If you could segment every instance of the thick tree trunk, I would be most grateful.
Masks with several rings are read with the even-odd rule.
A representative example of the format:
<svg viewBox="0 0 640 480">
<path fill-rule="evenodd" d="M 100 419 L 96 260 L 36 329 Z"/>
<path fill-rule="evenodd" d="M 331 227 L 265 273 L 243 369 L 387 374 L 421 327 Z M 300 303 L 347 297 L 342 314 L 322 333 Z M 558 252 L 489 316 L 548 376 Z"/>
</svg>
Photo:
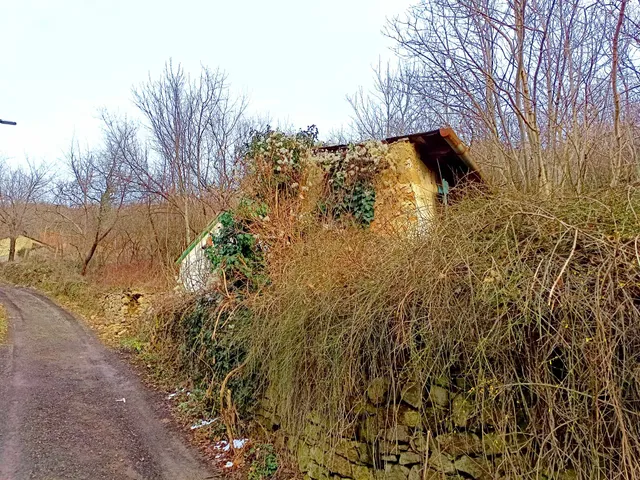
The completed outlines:
<svg viewBox="0 0 640 480">
<path fill-rule="evenodd" d="M 17 240 L 15 236 L 11 236 L 10 239 L 9 253 L 8 260 L 9 262 L 13 262 L 15 259 L 16 244 L 16 240 Z"/>
</svg>

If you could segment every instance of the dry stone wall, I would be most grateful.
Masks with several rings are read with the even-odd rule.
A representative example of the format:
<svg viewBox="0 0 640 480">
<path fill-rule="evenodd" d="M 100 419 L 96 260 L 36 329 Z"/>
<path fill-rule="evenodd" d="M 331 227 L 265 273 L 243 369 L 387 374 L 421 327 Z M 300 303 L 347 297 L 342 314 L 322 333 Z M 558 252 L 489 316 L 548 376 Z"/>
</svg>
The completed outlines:
<svg viewBox="0 0 640 480">
<path fill-rule="evenodd" d="M 265 401 L 257 416 L 266 429 L 277 431 L 296 461 L 305 480 L 349 479 L 356 480 L 377 480 L 381 479 L 400 480 L 507 479 L 503 471 L 505 462 L 518 461 L 519 454 L 527 444 L 525 435 L 497 433 L 488 416 L 484 416 L 466 389 L 458 388 L 446 381 L 435 382 L 424 389 L 409 384 L 397 394 L 392 394 L 387 380 L 379 379 L 371 383 L 365 398 L 357 409 L 356 420 L 337 437 L 327 433 L 334 430 L 318 416 L 311 415 L 303 433 L 297 437 L 286 438 L 280 421 L 269 400 Z M 554 475 L 546 475 L 539 478 L 566 480 L 575 478 L 573 472 L 567 471 Z"/>
</svg>

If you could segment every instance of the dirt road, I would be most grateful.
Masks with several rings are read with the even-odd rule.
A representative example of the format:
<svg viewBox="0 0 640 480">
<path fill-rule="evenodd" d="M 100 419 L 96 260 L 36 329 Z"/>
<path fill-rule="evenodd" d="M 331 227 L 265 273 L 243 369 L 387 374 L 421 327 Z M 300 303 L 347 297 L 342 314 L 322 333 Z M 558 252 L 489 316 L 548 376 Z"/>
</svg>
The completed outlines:
<svg viewBox="0 0 640 480">
<path fill-rule="evenodd" d="M 157 395 L 145 389 L 131 370 L 115 353 L 108 351 L 72 316 L 45 298 L 27 289 L 0 287 L 0 301 L 8 311 L 10 325 L 8 343 L 0 346 L 0 480 L 47 479 L 172 479 L 197 480 L 216 477 L 203 464 L 198 452 L 187 446 L 179 436 L 160 418 Z"/>
</svg>

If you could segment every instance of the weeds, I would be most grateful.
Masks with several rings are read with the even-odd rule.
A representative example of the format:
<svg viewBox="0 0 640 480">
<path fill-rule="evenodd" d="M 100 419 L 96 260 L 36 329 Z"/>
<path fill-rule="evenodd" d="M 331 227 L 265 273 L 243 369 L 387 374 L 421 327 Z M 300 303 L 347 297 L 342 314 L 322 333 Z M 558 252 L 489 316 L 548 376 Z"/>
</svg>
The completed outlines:
<svg viewBox="0 0 640 480">
<path fill-rule="evenodd" d="M 251 465 L 248 472 L 247 477 L 250 480 L 260 480 L 272 478 L 278 470 L 278 460 L 272 445 L 268 444 L 263 444 L 253 448 L 249 451 L 248 456 L 251 461 Z"/>
<path fill-rule="evenodd" d="M 17 285 L 34 287 L 59 299 L 64 302 L 68 302 L 78 306 L 81 313 L 90 315 L 99 309 L 98 300 L 101 294 L 96 294 L 96 288 L 89 285 L 87 279 L 79 275 L 75 269 L 75 265 L 63 262 L 47 261 L 29 259 L 24 261 L 0 265 L 0 277 L 9 282 Z"/>
<path fill-rule="evenodd" d="M 127 336 L 128 337 L 121 338 L 119 343 L 121 350 L 130 353 L 140 354 L 144 351 L 147 346 L 147 343 L 137 337 L 133 337 Z"/>
</svg>

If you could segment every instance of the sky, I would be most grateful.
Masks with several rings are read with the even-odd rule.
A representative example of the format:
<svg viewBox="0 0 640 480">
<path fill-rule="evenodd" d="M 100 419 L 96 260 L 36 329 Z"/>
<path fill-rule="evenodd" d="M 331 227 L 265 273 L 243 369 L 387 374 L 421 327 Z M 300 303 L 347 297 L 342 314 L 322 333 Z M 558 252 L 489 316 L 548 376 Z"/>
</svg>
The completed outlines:
<svg viewBox="0 0 640 480">
<path fill-rule="evenodd" d="M 58 162 L 74 138 L 87 146 L 100 141 L 99 109 L 104 108 L 119 114 L 138 115 L 131 102 L 131 88 L 151 77 L 158 77 L 169 58 L 182 64 L 187 72 L 197 74 L 201 65 L 224 70 L 236 92 L 249 95 L 251 112 L 300 128 L 316 123 L 322 135 L 349 122 L 350 108 L 344 97 L 361 86 L 366 88 L 372 84 L 372 67 L 380 59 L 392 58 L 391 41 L 382 34 L 386 19 L 403 13 L 412 2 L 408 0 L 239 0 L 231 1 L 101 0 L 0 0 L 0 119 L 16 121 L 18 126 L 0 125 L 0 156 L 17 165 L 25 160 Z"/>
</svg>

